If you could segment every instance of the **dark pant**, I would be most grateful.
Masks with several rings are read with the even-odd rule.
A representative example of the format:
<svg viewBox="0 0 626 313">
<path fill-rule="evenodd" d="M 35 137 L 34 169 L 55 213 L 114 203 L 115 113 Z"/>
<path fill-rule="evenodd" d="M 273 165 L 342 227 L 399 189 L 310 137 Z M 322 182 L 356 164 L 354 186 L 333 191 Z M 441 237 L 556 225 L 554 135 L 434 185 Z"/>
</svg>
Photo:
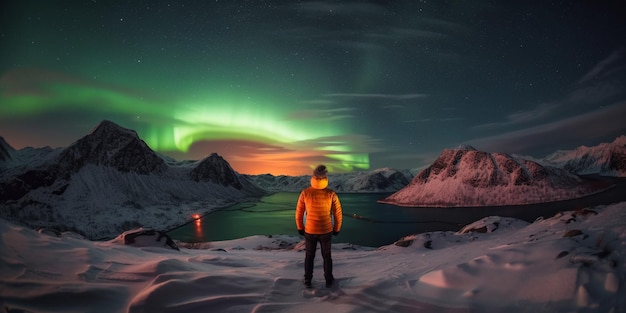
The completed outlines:
<svg viewBox="0 0 626 313">
<path fill-rule="evenodd" d="M 304 276 L 305 280 L 311 280 L 313 275 L 314 261 L 318 242 L 320 243 L 323 260 L 324 270 L 324 276 L 327 282 L 332 281 L 333 279 L 333 268 L 331 254 L 331 245 L 332 233 L 322 234 L 321 235 L 305 233 L 306 246 L 305 269 L 305 274 Z"/>
</svg>

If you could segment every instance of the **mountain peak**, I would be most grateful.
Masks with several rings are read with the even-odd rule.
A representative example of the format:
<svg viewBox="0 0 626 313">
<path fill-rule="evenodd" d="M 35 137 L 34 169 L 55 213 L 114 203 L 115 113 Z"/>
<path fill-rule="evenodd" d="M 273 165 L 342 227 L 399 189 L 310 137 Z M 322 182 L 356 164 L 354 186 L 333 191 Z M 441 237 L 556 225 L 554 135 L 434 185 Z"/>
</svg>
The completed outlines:
<svg viewBox="0 0 626 313">
<path fill-rule="evenodd" d="M 241 183 L 229 163 L 216 153 L 212 153 L 212 154 L 200 161 L 195 168 L 192 169 L 191 174 L 191 178 L 196 181 L 205 181 L 217 183 L 226 186 L 232 186 L 240 190 L 242 187 Z"/>
<path fill-rule="evenodd" d="M 6 142 L 2 136 L 0 136 L 0 161 L 5 161 L 11 159 L 11 152 L 15 150 Z"/>
<path fill-rule="evenodd" d="M 91 135 L 108 134 L 109 136 L 114 135 L 118 136 L 123 135 L 134 137 L 138 137 L 137 133 L 133 130 L 125 128 L 111 121 L 107 120 L 102 120 L 87 136 Z"/>
<path fill-rule="evenodd" d="M 618 137 L 612 142 L 615 144 L 622 145 L 626 145 L 626 135 L 622 135 Z"/>
<path fill-rule="evenodd" d="M 461 144 L 454 150 L 462 150 L 477 151 L 477 149 L 470 145 L 466 144 Z"/>
<path fill-rule="evenodd" d="M 64 151 L 60 157 L 59 163 L 64 164 L 64 167 L 78 169 L 86 164 L 91 164 L 111 166 L 122 172 L 134 172 L 142 174 L 147 174 L 156 170 L 161 170 L 165 168 L 165 162 L 140 139 L 136 132 L 132 130 L 124 128 L 108 120 L 104 120 L 95 127 L 89 134 L 75 142 Z"/>
</svg>

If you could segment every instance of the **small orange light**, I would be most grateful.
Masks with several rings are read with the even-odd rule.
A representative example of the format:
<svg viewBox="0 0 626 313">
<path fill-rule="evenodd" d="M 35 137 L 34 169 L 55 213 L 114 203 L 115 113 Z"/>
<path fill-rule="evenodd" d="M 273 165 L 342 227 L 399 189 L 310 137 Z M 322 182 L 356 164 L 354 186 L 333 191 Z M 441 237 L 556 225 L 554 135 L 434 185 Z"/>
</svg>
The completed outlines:
<svg viewBox="0 0 626 313">
<path fill-rule="evenodd" d="M 193 214 L 192 217 L 195 221 L 195 223 L 198 227 L 201 223 L 201 216 L 198 214 Z"/>
</svg>

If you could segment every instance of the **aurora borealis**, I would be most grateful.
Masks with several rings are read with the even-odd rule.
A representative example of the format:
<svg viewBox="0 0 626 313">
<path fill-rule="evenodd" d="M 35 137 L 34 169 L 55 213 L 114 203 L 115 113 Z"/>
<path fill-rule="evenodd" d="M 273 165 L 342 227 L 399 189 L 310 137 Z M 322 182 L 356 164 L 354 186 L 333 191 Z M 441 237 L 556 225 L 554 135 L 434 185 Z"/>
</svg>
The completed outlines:
<svg viewBox="0 0 626 313">
<path fill-rule="evenodd" d="M 472 1 L 91 1 L 4 1 L 0 13 L 0 134 L 12 147 L 68 146 L 106 118 L 136 132 L 154 150 L 177 159 L 200 159 L 215 152 L 223 156 L 240 174 L 309 174 L 314 165 L 326 162 L 332 173 L 388 167 L 407 169 L 428 165 L 443 149 L 469 143 L 480 150 L 541 156 L 556 150 L 608 141 L 626 132 L 626 2 L 614 1 L 561 3 L 557 1 L 525 1 L 521 4 L 482 0 Z"/>
</svg>

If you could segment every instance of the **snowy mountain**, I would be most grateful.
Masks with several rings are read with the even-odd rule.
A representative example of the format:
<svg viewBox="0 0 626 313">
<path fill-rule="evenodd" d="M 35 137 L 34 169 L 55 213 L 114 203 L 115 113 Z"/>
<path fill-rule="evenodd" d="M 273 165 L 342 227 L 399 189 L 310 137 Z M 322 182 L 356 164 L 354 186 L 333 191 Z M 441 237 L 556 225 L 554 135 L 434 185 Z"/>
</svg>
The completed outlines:
<svg viewBox="0 0 626 313">
<path fill-rule="evenodd" d="M 404 206 L 445 207 L 513 205 L 547 202 L 575 198 L 594 193 L 609 187 L 603 184 L 593 184 L 578 176 L 561 169 L 542 165 L 536 162 L 500 153 L 489 153 L 476 150 L 469 146 L 463 146 L 456 149 L 445 149 L 433 164 L 416 175 L 409 185 L 380 202 Z"/>
<path fill-rule="evenodd" d="M 409 183 L 413 176 L 409 171 L 400 171 L 388 168 L 382 168 L 371 171 L 348 173 L 329 173 L 329 188 L 333 189 L 338 192 L 353 193 L 381 193 L 398 191 Z M 269 191 L 298 192 L 310 186 L 310 175 L 296 176 L 275 176 L 267 173 L 263 175 L 246 176 L 252 181 L 261 187 Z"/>
<path fill-rule="evenodd" d="M 190 175 L 193 180 L 197 182 L 211 182 L 219 184 L 223 186 L 232 186 L 238 189 L 242 189 L 243 187 L 237 176 L 237 175 L 228 162 L 216 153 L 215 152 L 201 161 L 190 171 Z"/>
<path fill-rule="evenodd" d="M 103 121 L 93 131 L 66 148 L 27 148 L 15 151 L 8 146 L 3 151 L 11 151 L 11 162 L 1 161 L 5 168 L 0 173 L 0 217 L 33 227 L 51 227 L 61 230 L 72 230 L 80 233 L 91 239 L 107 238 L 117 235 L 122 231 L 144 225 L 164 229 L 189 221 L 192 214 L 201 214 L 251 197 L 256 198 L 268 193 L 233 171 L 223 158 L 214 154 L 200 161 L 190 162 L 167 162 L 147 146 L 134 132 L 108 121 Z"/>
<path fill-rule="evenodd" d="M 602 143 L 596 146 L 591 147 L 581 146 L 573 150 L 562 150 L 552 153 L 541 160 L 543 163 L 562 168 L 568 171 L 579 175 L 594 174 L 609 176 L 626 177 L 626 135 L 622 135 L 610 143 Z"/>
<path fill-rule="evenodd" d="M 124 128 L 110 121 L 103 121 L 86 136 L 78 140 L 63 151 L 57 161 L 61 171 L 67 171 L 71 174 L 88 164 L 107 166 L 122 172 L 131 172 L 139 174 L 144 174 L 164 172 L 167 167 L 163 159 L 150 149 L 144 141 L 139 138 L 135 131 Z"/>
</svg>

